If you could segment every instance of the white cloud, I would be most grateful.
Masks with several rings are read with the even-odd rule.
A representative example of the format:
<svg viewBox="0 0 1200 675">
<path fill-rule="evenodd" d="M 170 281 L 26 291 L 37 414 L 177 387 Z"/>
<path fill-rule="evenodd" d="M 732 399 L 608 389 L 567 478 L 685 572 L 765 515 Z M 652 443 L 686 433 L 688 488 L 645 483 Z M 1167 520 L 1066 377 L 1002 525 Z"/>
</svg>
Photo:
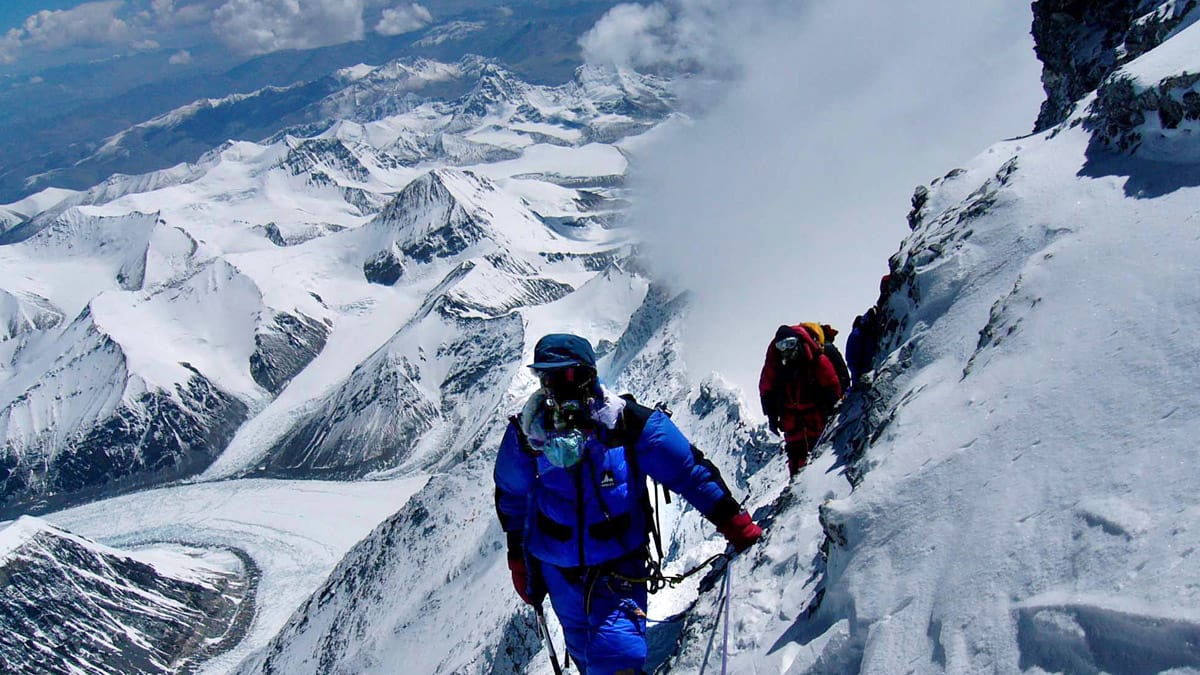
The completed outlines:
<svg viewBox="0 0 1200 675">
<path fill-rule="evenodd" d="M 180 6 L 176 4 L 176 0 L 151 0 L 150 7 L 151 20 L 159 27 L 166 28 L 189 26 L 210 21 L 213 15 L 214 0 L 205 0 Z"/>
<path fill-rule="evenodd" d="M 96 2 L 88 2 L 66 10 L 42 10 L 28 17 L 20 27 L 11 30 L 0 39 L 0 62 L 12 63 L 23 56 L 53 51 L 61 54 L 70 54 L 73 49 L 89 49 L 114 46 L 135 51 L 146 51 L 161 48 L 161 40 L 173 40 L 182 34 L 164 35 L 167 30 L 200 24 L 207 21 L 217 0 L 201 0 L 178 8 L 175 0 L 104 0 Z"/>
<path fill-rule="evenodd" d="M 169 57 L 168 62 L 173 65 L 186 65 L 192 63 L 192 57 L 189 51 L 185 50 L 181 50 Z"/>
<path fill-rule="evenodd" d="M 654 69 L 674 69 L 722 71 L 734 66 L 729 57 L 729 47 L 725 42 L 734 32 L 741 32 L 751 39 L 755 31 L 750 29 L 757 18 L 742 11 L 745 4 L 739 0 L 672 0 L 649 5 L 629 4 L 617 5 L 602 17 L 580 40 L 585 61 L 596 64 L 606 64 L 643 70 Z"/>
<path fill-rule="evenodd" d="M 358 40 L 364 35 L 363 12 L 364 0 L 228 0 L 213 13 L 212 30 L 230 47 L 247 54 L 262 54 L 284 49 L 305 49 Z"/>
<path fill-rule="evenodd" d="M 21 31 L 18 29 L 10 29 L 0 40 L 0 63 L 9 64 L 15 62 L 19 55 L 21 44 Z"/>
<path fill-rule="evenodd" d="M 375 27 L 375 32 L 387 36 L 403 34 L 417 30 L 429 24 L 432 20 L 432 15 L 426 8 L 416 2 L 410 5 L 384 9 L 380 20 Z"/>
<path fill-rule="evenodd" d="M 124 4 L 123 0 L 106 0 L 101 2 L 84 3 L 68 10 L 42 10 L 28 17 L 21 28 L 10 30 L 5 39 L 5 51 L 15 56 L 17 49 L 35 48 L 44 50 L 78 46 L 96 46 L 128 43 L 132 38 L 133 32 L 125 21 L 116 15 Z"/>
<path fill-rule="evenodd" d="M 701 71 L 739 74 L 717 87 L 723 97 L 691 126 L 638 157 L 633 186 L 640 195 L 631 218 L 643 231 L 652 265 L 693 292 L 688 360 L 698 374 L 717 369 L 753 398 L 764 349 L 778 324 L 814 320 L 833 323 L 846 338 L 852 318 L 876 300 L 878 279 L 908 230 L 905 218 L 914 186 L 947 172 L 996 141 L 1029 131 L 1041 102 L 1040 68 L 1032 52 L 1029 4 L 995 0 L 915 0 L 903 4 L 830 1 L 745 0 L 739 3 L 681 0 L 670 6 L 671 25 L 662 25 L 660 8 L 614 8 L 584 40 L 585 54 L 603 62 L 645 63 L 694 59 Z M 690 49 L 680 36 L 692 36 L 704 50 Z M 648 36 L 666 36 L 660 45 L 648 44 Z"/>
<path fill-rule="evenodd" d="M 624 67 L 643 68 L 655 66 L 670 58 L 669 53 L 675 46 L 668 34 L 673 27 L 670 11 L 662 4 L 648 6 L 624 4 L 615 7 L 603 16 L 580 40 L 585 60 L 591 63 L 616 65 Z"/>
</svg>

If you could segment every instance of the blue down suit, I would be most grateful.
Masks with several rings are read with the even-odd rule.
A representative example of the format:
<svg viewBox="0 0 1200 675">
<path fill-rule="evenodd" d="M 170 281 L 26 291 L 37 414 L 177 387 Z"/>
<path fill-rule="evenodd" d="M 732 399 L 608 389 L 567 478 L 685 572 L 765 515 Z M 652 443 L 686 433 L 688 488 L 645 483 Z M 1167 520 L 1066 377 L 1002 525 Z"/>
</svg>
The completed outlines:
<svg viewBox="0 0 1200 675">
<path fill-rule="evenodd" d="M 540 579 L 563 628 L 571 657 L 587 675 L 602 675 L 628 669 L 639 672 L 647 657 L 645 616 L 647 593 L 645 582 L 649 524 L 646 476 L 650 476 L 685 499 L 714 524 L 724 523 L 741 511 L 717 469 L 693 447 L 666 414 L 605 393 L 601 407 L 591 413 L 596 427 L 587 434 L 581 461 L 567 468 L 552 465 L 539 449 L 547 439 L 536 393 L 521 415 L 512 419 L 499 449 L 494 470 L 497 511 L 511 549 L 515 547 L 528 565 L 531 579 Z"/>
</svg>

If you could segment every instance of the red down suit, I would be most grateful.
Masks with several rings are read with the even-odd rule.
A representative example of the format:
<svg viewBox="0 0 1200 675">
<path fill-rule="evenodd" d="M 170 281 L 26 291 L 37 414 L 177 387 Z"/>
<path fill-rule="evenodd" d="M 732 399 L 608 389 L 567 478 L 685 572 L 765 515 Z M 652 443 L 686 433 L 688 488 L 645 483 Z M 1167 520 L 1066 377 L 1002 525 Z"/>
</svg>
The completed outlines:
<svg viewBox="0 0 1200 675">
<path fill-rule="evenodd" d="M 824 353 L 823 347 L 804 326 L 798 325 L 780 327 L 767 350 L 760 377 L 759 388 L 763 412 L 771 419 L 776 421 L 788 444 L 803 442 L 809 449 L 820 436 L 836 402 L 841 398 L 842 392 L 835 367 Z M 789 356 L 784 354 L 776 347 L 776 343 L 787 337 L 798 337 L 798 349 Z"/>
</svg>

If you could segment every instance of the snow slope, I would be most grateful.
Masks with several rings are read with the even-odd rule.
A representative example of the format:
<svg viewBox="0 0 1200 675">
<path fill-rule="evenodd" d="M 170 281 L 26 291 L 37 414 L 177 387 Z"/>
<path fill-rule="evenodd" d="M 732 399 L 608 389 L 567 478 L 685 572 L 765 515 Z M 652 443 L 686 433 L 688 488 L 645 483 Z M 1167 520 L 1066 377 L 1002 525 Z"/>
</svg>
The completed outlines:
<svg viewBox="0 0 1200 675">
<path fill-rule="evenodd" d="M 733 579 L 735 635 L 731 672 L 1111 673 L 1196 672 L 1200 668 L 1197 566 L 1190 561 L 1197 549 L 1194 444 L 1200 421 L 1194 341 L 1200 330 L 1200 291 L 1194 271 L 1200 244 L 1188 226 L 1200 203 L 1200 182 L 1191 177 L 1189 140 L 1164 141 L 1154 151 L 1162 163 L 1114 153 L 1084 130 L 1081 113 L 1061 126 L 1036 136 L 1000 144 L 933 185 L 914 231 L 891 261 L 896 280 L 887 311 L 896 322 L 872 390 L 847 400 L 836 440 L 774 508 L 770 537 Z M 1172 40 L 1190 40 L 1185 32 L 1127 67 L 1156 83 L 1191 68 L 1193 50 L 1176 50 Z M 827 560 L 811 542 L 817 505 L 828 546 Z M 687 644 L 680 663 L 697 664 L 702 643 Z M 834 480 L 829 475 L 844 472 L 856 485 Z"/>
</svg>

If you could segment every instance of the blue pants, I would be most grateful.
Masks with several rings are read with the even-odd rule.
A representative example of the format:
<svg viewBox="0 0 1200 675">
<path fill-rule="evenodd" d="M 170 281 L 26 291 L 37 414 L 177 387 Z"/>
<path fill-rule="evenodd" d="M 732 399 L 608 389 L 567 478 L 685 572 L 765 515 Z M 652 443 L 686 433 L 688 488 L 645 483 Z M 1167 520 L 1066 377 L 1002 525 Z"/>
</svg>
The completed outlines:
<svg viewBox="0 0 1200 675">
<path fill-rule="evenodd" d="M 647 657 L 646 624 L 647 591 L 645 582 L 629 582 L 613 576 L 611 571 L 595 568 L 588 570 L 565 570 L 549 565 L 542 565 L 542 571 L 552 606 L 563 628 L 569 653 L 584 675 L 608 675 L 628 668 L 639 673 Z M 641 578 L 646 576 L 645 562 L 639 557 L 615 562 L 610 569 L 630 578 Z"/>
</svg>

